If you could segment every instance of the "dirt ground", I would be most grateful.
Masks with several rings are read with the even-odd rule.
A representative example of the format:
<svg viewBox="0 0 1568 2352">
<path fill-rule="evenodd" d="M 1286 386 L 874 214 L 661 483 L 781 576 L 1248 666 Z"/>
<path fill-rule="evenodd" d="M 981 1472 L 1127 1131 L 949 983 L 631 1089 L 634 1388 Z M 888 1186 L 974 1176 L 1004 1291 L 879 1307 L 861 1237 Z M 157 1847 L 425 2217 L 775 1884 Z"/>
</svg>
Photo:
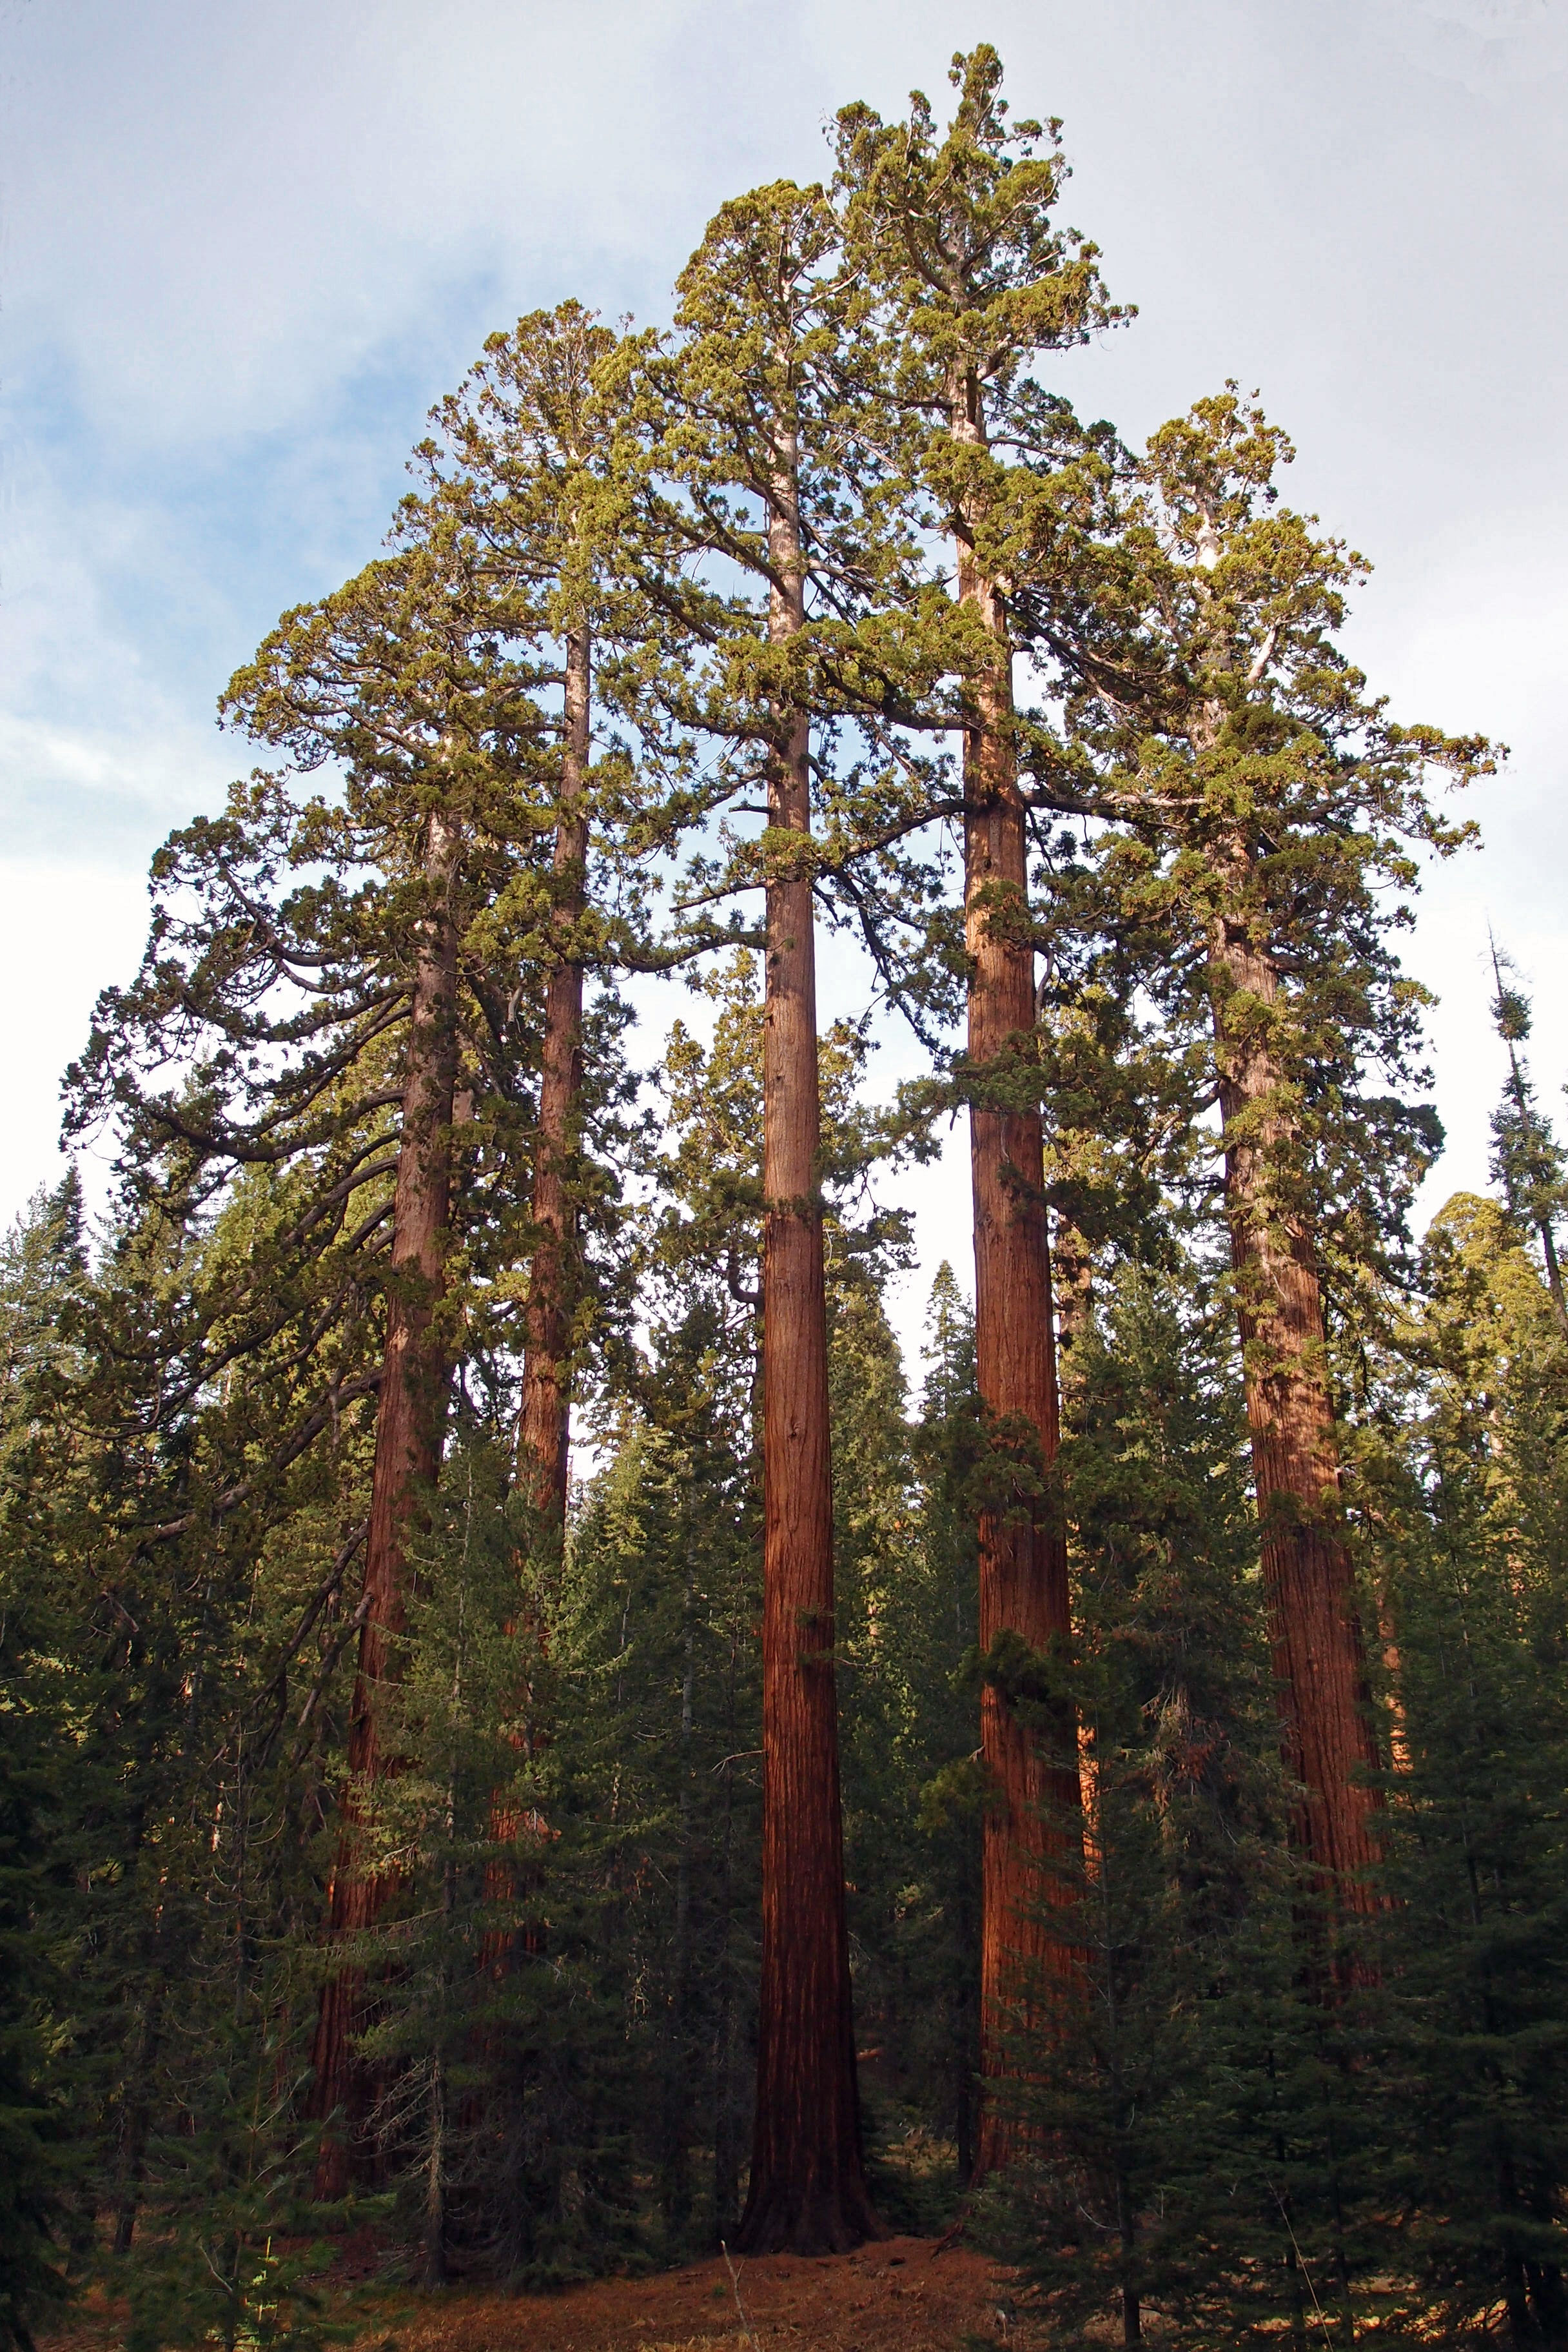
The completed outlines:
<svg viewBox="0 0 1568 2352">
<path fill-rule="evenodd" d="M 961 2242 L 905 2237 L 868 2245 L 851 2254 L 811 2260 L 790 2256 L 735 2261 L 732 2275 L 722 2258 L 636 2279 L 604 2279 L 550 2296 L 511 2296 L 468 2286 L 431 2294 L 408 2289 L 371 2294 L 353 2352 L 1025 2352 L 1040 2340 L 1014 2311 L 1007 2273 Z M 39 2352 L 116 2352 L 125 2338 L 123 2312 L 91 2294 L 61 2330 L 42 2336 Z M 347 2284 L 353 2263 L 338 2269 Z"/>
<path fill-rule="evenodd" d="M 733 2280 L 721 2259 L 637 2280 L 603 2280 L 548 2298 L 510 2297 L 470 2292 L 408 2297 L 390 2326 L 399 2352 L 783 2352 L 783 2347 L 809 2347 L 818 2352 L 961 2352 L 967 2345 L 1022 2347 L 1026 2340 L 1016 2323 L 1004 2273 L 960 2243 L 934 2252 L 935 2241 L 904 2238 L 868 2246 L 852 2254 L 810 2261 L 786 2255 L 735 2263 Z M 366 2352 L 382 2340 L 373 2335 L 361 2339 Z"/>
</svg>

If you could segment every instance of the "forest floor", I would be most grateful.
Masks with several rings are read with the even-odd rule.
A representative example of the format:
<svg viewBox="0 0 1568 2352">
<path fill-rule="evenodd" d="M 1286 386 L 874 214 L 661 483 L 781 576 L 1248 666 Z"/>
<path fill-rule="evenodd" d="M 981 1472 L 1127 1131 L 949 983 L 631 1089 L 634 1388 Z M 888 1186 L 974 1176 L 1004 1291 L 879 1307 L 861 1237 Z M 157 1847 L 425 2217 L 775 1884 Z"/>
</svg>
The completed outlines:
<svg viewBox="0 0 1568 2352">
<path fill-rule="evenodd" d="M 736 2261 L 732 2275 L 721 2258 L 639 2277 L 599 2280 L 543 2297 L 461 2286 L 434 2293 L 405 2289 L 359 2306 L 366 2322 L 354 2352 L 1022 2352 L 1039 2340 L 1014 2312 L 1007 2273 L 962 2242 L 903 2237 L 866 2246 L 850 2254 L 811 2260 L 787 2255 Z M 111 2352 L 123 2340 L 121 2314 L 89 2300 L 67 2328 L 43 2338 L 41 2352 Z"/>
<path fill-rule="evenodd" d="M 941 2242 L 900 2237 L 837 2257 L 809 2260 L 785 2255 L 736 2262 L 732 2278 L 722 2258 L 636 2279 L 597 2281 L 548 2298 L 508 2297 L 473 2293 L 417 2297 L 401 2312 L 394 2331 L 400 2352 L 783 2352 L 783 2347 L 820 2347 L 820 2352 L 963 2352 L 965 2347 L 1026 2344 L 1015 2323 L 1005 2276 L 991 2261 L 960 2244 L 935 2251 Z"/>
</svg>

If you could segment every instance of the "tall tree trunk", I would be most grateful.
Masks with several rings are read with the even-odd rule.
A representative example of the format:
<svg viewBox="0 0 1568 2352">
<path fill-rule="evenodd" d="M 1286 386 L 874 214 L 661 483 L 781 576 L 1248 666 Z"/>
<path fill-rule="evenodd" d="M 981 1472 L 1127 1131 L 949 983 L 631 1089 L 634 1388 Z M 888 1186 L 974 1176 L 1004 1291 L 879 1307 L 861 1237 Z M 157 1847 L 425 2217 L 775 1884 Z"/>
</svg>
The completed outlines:
<svg viewBox="0 0 1568 2352">
<path fill-rule="evenodd" d="M 994 660 L 978 685 L 976 718 L 964 735 L 966 945 L 970 961 L 967 1052 L 986 1092 L 970 1109 L 976 1289 L 976 1388 L 1001 1445 L 1021 1457 L 1012 1493 L 991 1500 L 979 1520 L 979 1643 L 984 1654 L 1009 1632 L 1040 1653 L 1066 1642 L 1070 1630 L 1066 1538 L 1058 1514 L 1037 1492 L 1037 1475 L 1058 1454 L 1059 1417 L 1040 1108 L 1027 1097 L 1036 1014 L 1027 894 L 1026 813 L 1017 781 L 1008 627 L 1003 593 L 981 565 L 961 517 L 957 538 L 959 598 L 974 608 L 995 645 Z M 1049 1980 L 1077 1974 L 1069 1925 L 1050 1920 L 1074 1901 L 1082 1848 L 1074 1727 L 1065 1710 L 1043 1744 L 1029 1736 L 1002 1692 L 987 1683 L 982 1697 L 982 1748 L 994 1789 L 984 1822 L 982 1969 L 982 2074 L 990 2085 L 1014 2073 L 1007 2039 L 1033 2021 Z M 993 2095 L 981 2117 L 976 2177 L 1003 2166 L 1017 2144 L 1017 2125 Z M 955 386 L 950 412 L 954 438 L 981 446 L 985 438 L 980 391 L 972 376 Z"/>
<path fill-rule="evenodd" d="M 1296 1831 L 1335 1908 L 1352 1915 L 1374 1908 L 1376 1791 L 1357 1776 L 1378 1769 L 1362 1633 L 1340 1507 L 1338 1451 L 1328 1378 L 1322 1307 L 1309 1235 L 1292 1204 L 1279 1198 L 1276 1165 L 1289 1139 L 1267 1030 L 1279 983 L 1271 960 L 1245 921 L 1219 919 L 1211 934 L 1211 975 L 1226 1150 L 1226 1194 L 1237 1296 L 1265 1591 L 1287 1766 L 1305 1790 Z"/>
<path fill-rule="evenodd" d="M 381 1739 L 376 1707 L 382 1687 L 395 1673 L 407 1609 L 404 1543 L 420 1496 L 438 1473 L 447 1369 L 435 1315 L 444 1288 L 444 1249 L 449 1206 L 450 1144 L 456 1076 L 456 934 L 449 904 L 458 836 L 447 817 L 436 811 L 428 821 L 425 873 L 435 902 L 425 921 L 414 982 L 394 1212 L 385 1355 L 381 1384 L 363 1587 L 368 1610 L 362 1628 L 349 1735 L 342 1831 L 331 1884 L 328 1941 L 337 1946 L 372 1927 L 395 1888 L 365 1850 L 377 1783 L 394 1768 Z M 363 2119 L 366 2086 L 352 2049 L 364 1984 L 363 1968 L 352 1961 L 324 1979 L 312 2053 L 314 2113 L 323 2120 L 342 2110 L 345 2121 L 328 2125 L 318 2155 L 315 2192 L 322 2200 L 341 2198 L 349 2185 L 352 2128 Z"/>
<path fill-rule="evenodd" d="M 834 1568 L 826 1306 L 818 1159 L 820 1139 L 807 720 L 797 715 L 769 764 L 769 832 L 801 836 L 798 866 L 773 852 L 768 881 L 764 1034 L 763 1342 L 764 1533 L 763 1907 L 757 2097 L 751 2179 L 737 2242 L 749 2253 L 841 2252 L 879 2232 L 863 2175 L 846 1914 L 834 1654 Z M 768 541 L 777 584 L 770 596 L 770 635 L 782 643 L 805 624 L 795 452 L 789 448 L 773 488 Z"/>
<path fill-rule="evenodd" d="M 584 971 L 574 936 L 584 908 L 588 832 L 584 801 L 591 747 L 592 634 L 584 619 L 566 633 L 560 793 L 553 847 L 551 929 L 555 953 L 546 983 L 531 1206 L 534 1234 L 524 1326 L 524 1360 L 516 1466 L 518 1486 L 532 1514 L 531 1548 L 547 1561 L 557 1564 L 563 1545 L 568 1488 L 570 1418 L 569 1359 L 574 1283 L 575 1220 L 569 1182 L 581 1088 Z M 489 1929 L 480 1943 L 480 1967 L 496 1980 L 510 1973 L 518 1947 L 514 1929 L 506 1924 Z M 486 1864 L 486 1904 L 499 1911 L 516 1903 L 521 1890 L 510 1856 Z M 523 1819 L 517 1807 L 498 1792 L 490 1805 L 489 1836 L 496 1847 L 514 1846 Z M 543 1641 L 544 1622 L 536 1611 L 531 1633 L 536 1645 Z M 532 1753 L 538 1734 L 518 1742 Z M 528 1563 L 519 1558 L 520 1583 Z"/>
</svg>

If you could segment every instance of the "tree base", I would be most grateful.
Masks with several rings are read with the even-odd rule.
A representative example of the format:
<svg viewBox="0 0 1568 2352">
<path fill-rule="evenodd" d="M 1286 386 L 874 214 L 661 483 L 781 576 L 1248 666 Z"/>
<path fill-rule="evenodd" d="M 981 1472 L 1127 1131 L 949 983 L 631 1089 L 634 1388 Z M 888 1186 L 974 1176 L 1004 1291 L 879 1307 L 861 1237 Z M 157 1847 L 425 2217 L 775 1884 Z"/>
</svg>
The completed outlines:
<svg viewBox="0 0 1568 2352">
<path fill-rule="evenodd" d="M 788 2252 L 808 2257 L 843 2253 L 889 2234 L 875 2214 L 862 2182 L 806 2190 L 784 2184 L 752 2189 L 732 2243 L 736 2252 L 753 2256 Z"/>
</svg>

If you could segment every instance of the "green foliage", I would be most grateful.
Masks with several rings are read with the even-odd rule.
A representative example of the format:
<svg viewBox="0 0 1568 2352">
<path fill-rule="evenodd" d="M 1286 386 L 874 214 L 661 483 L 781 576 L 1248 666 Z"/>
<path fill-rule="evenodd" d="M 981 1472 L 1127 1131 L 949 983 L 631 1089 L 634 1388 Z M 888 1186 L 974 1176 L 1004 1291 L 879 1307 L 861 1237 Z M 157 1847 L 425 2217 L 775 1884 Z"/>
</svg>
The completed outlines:
<svg viewBox="0 0 1568 2352">
<path fill-rule="evenodd" d="M 1520 1050 L 1531 1031 L 1531 1010 L 1528 998 L 1503 977 L 1510 966 L 1493 943 L 1492 957 L 1497 988 L 1491 1009 L 1494 1024 L 1509 1052 L 1509 1076 L 1504 1096 L 1493 1116 L 1490 1172 L 1516 1224 L 1541 1244 L 1550 1294 L 1560 1325 L 1568 1335 L 1568 1314 L 1556 1246 L 1556 1229 L 1564 1207 L 1568 1163 L 1535 1099 L 1529 1071 Z"/>
<path fill-rule="evenodd" d="M 1224 1097 L 1229 1150 L 1258 1160 L 1256 1216 L 1304 1225 L 1334 1282 L 1353 1285 L 1399 1241 L 1413 1190 L 1441 1140 L 1431 1111 L 1407 1099 L 1421 1082 L 1422 990 L 1401 971 L 1394 950 L 1418 877 L 1417 849 L 1449 855 L 1475 834 L 1440 813 L 1429 792 L 1433 774 L 1461 785 L 1493 771 L 1499 753 L 1484 740 L 1394 722 L 1335 641 L 1366 562 L 1279 504 L 1276 473 L 1295 456 L 1287 436 L 1232 385 L 1153 434 L 1133 483 L 1116 506 L 1103 595 L 1121 614 L 1121 645 L 1100 676 L 1087 668 L 1070 704 L 1071 729 L 1101 770 L 1095 803 L 1107 823 L 1097 846 L 1108 926 L 1152 962 L 1152 983 L 1183 1050 L 1212 1030 L 1211 1082 Z"/>
<path fill-rule="evenodd" d="M 1396 1675 L 1391 1684 L 1387 1874 L 1394 1903 L 1384 1926 L 1388 2087 L 1409 2124 L 1384 2158 L 1406 2214 L 1416 2283 L 1457 2329 L 1501 2303 L 1516 2339 L 1559 2340 L 1564 2329 L 1563 2200 L 1568 2148 L 1562 2128 L 1568 2043 L 1568 1986 L 1563 1974 L 1564 1831 L 1561 1793 L 1568 1766 L 1563 1668 L 1568 1636 L 1568 1495 L 1563 1472 L 1568 1360 L 1549 1297 L 1506 1213 L 1491 1202 L 1458 1195 L 1436 1219 L 1425 1248 L 1425 1296 L 1389 1368 L 1388 1419 L 1367 1433 L 1364 1458 L 1368 1553 L 1376 1565 Z"/>
<path fill-rule="evenodd" d="M 0 1706 L 0 2343 L 29 2352 L 33 2327 L 66 2294 L 59 2243 L 66 2193 L 73 2169 L 64 2101 L 70 2086 L 68 2029 L 61 2016 L 59 1972 L 36 1928 L 60 1848 L 60 1777 L 49 1748 L 47 1718 L 17 1701 L 14 1678 L 17 1663 L 14 1637 L 0 1650 L 10 1696 Z"/>
<path fill-rule="evenodd" d="M 127 2352 L 164 2352 L 164 2348 L 217 2343 L 227 2352 L 318 2352 L 357 2333 L 353 2318 L 327 2314 L 322 2279 L 333 2250 L 311 2235 L 321 2223 L 300 2193 L 303 2155 L 277 2008 L 263 1996 L 242 2003 L 205 2053 L 210 2071 L 187 2079 L 187 2100 L 165 2129 L 151 2134 L 144 2156 L 156 2179 L 157 2229 L 135 2246 L 121 2283 L 130 2302 Z"/>
</svg>

